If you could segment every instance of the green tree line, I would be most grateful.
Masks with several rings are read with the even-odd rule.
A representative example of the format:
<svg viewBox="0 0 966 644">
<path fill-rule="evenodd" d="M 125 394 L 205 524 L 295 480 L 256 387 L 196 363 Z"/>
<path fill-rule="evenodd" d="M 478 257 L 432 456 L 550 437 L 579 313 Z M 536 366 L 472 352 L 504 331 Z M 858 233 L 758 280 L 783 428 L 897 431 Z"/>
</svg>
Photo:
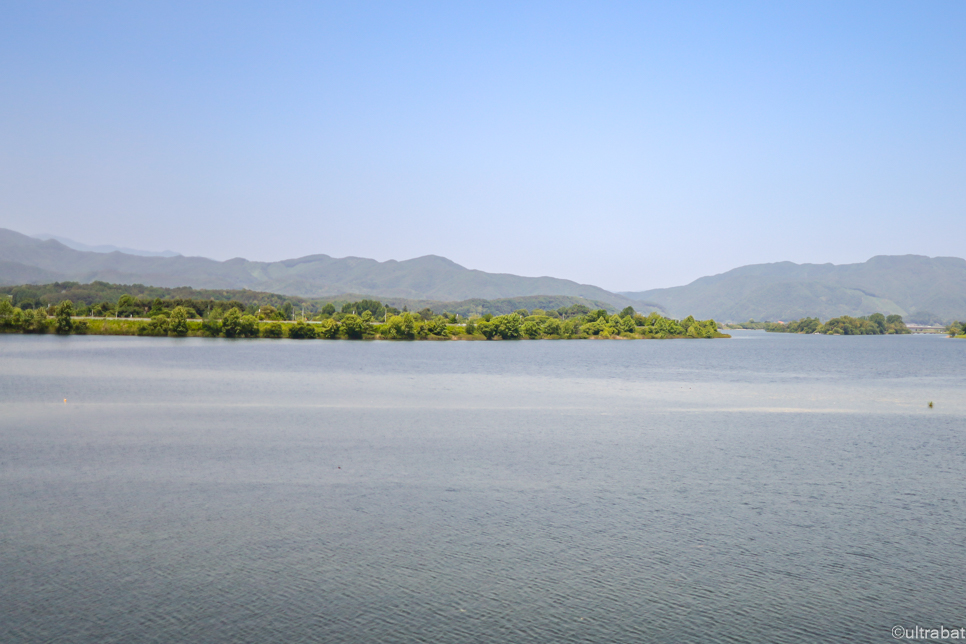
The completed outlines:
<svg viewBox="0 0 966 644">
<path fill-rule="evenodd" d="M 838 335 L 875 335 L 910 334 L 909 330 L 903 321 L 902 316 L 894 314 L 886 316 L 881 313 L 875 313 L 868 316 L 859 317 L 843 316 L 832 318 L 823 324 L 818 318 L 808 317 L 786 323 L 766 323 L 764 329 L 769 332 Z"/>
<path fill-rule="evenodd" d="M 682 320 L 668 319 L 655 312 L 644 317 L 629 306 L 618 314 L 608 314 L 606 310 L 568 307 L 566 311 L 520 310 L 510 314 L 494 316 L 490 314 L 463 319 L 456 315 L 438 315 L 427 309 L 419 312 L 399 311 L 374 300 L 363 300 L 339 311 L 324 311 L 312 316 L 299 314 L 294 322 L 284 320 L 283 313 L 271 306 L 218 308 L 201 317 L 192 306 L 179 305 L 169 308 L 156 298 L 146 312 L 138 310 L 146 319 L 106 318 L 78 319 L 73 301 L 65 300 L 56 305 L 25 310 L 12 304 L 9 299 L 0 299 L 0 330 L 5 332 L 131 334 L 155 336 L 200 336 L 233 338 L 352 339 L 474 339 L 489 340 L 615 338 L 724 338 L 714 320 L 699 321 L 690 316 Z M 133 304 L 122 296 L 118 303 L 118 312 L 139 306 L 135 297 Z"/>
</svg>

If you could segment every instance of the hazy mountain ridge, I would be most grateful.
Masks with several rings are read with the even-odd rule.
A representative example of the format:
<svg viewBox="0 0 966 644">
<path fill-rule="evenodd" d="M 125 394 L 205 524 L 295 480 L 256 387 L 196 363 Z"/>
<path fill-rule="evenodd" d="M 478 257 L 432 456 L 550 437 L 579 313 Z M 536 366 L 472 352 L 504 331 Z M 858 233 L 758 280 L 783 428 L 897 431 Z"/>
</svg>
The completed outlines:
<svg viewBox="0 0 966 644">
<path fill-rule="evenodd" d="M 0 286 L 34 283 L 46 283 L 57 279 L 59 275 L 45 270 L 17 262 L 4 260 L 0 259 Z"/>
<path fill-rule="evenodd" d="M 946 321 L 966 318 L 966 260 L 960 258 L 906 255 L 902 256 L 876 256 L 863 263 L 842 265 L 826 264 L 797 264 L 789 262 L 744 266 L 718 275 L 703 277 L 685 286 L 620 293 L 633 299 L 645 299 L 665 306 L 672 315 L 680 315 L 682 310 L 701 318 L 710 317 L 720 321 L 783 320 L 812 316 L 826 318 L 841 315 L 866 315 L 874 312 L 897 313 L 911 319 L 932 314 Z"/>
<path fill-rule="evenodd" d="M 146 256 L 169 257 L 179 256 L 180 253 L 168 250 L 162 251 L 149 251 L 124 247 L 119 247 L 111 245 L 89 245 L 64 237 L 48 234 L 39 234 L 30 236 L 40 240 L 55 240 L 72 249 L 82 251 L 103 253 L 118 252 L 133 255 Z"/>
<path fill-rule="evenodd" d="M 130 255 L 118 252 L 102 253 L 74 250 L 55 240 L 43 241 L 0 228 L 0 285 L 62 281 L 126 283 L 170 287 L 187 286 L 212 289 L 247 289 L 313 298 L 349 293 L 432 301 L 492 300 L 541 295 L 573 296 L 607 303 L 618 309 L 636 303 L 624 297 L 594 286 L 551 277 L 528 277 L 471 270 L 442 257 L 431 255 L 403 261 L 390 260 L 385 262 L 356 257 L 336 258 L 320 254 L 274 262 L 257 262 L 236 258 L 222 262 L 200 257 L 167 257 Z"/>
</svg>

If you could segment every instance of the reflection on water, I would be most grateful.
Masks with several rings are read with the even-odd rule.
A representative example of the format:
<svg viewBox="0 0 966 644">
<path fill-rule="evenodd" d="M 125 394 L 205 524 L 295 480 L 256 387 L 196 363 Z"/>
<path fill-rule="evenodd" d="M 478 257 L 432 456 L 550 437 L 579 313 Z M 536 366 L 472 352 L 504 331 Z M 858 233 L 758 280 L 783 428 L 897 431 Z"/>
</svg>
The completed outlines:
<svg viewBox="0 0 966 644">
<path fill-rule="evenodd" d="M 391 343 L 0 336 L 0 541 L 0 642 L 340 642 L 887 641 L 893 624 L 957 626 L 965 617 L 966 517 L 963 506 L 966 342 L 924 337 L 845 338 L 739 333 L 730 341 Z"/>
</svg>

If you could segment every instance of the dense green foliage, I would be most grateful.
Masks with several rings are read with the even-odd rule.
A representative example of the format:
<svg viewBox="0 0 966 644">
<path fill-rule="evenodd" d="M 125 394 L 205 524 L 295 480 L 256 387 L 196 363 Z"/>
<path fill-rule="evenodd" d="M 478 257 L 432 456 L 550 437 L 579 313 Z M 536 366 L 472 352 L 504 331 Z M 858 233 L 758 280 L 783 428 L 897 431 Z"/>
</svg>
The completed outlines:
<svg viewBox="0 0 966 644">
<path fill-rule="evenodd" d="M 764 330 L 771 322 L 757 322 L 753 319 L 749 319 L 747 322 L 737 323 L 729 323 L 722 326 L 727 329 Z"/>
<path fill-rule="evenodd" d="M 261 336 L 267 338 L 282 338 L 284 335 L 284 331 L 281 323 L 277 322 L 273 322 L 262 326 L 261 331 Z"/>
<path fill-rule="evenodd" d="M 367 312 L 376 319 L 383 319 L 386 314 L 386 307 L 379 301 L 368 299 L 364 299 L 356 302 L 349 302 L 343 305 L 341 312 L 344 314 L 362 315 Z"/>
<path fill-rule="evenodd" d="M 295 339 L 312 339 L 318 337 L 315 327 L 303 320 L 300 320 L 289 326 L 288 333 L 288 337 Z"/>
<path fill-rule="evenodd" d="M 64 300 L 57 306 L 55 311 L 56 321 L 55 329 L 58 334 L 70 334 L 74 329 L 74 323 L 73 319 L 74 311 L 72 302 L 68 300 Z"/>
<path fill-rule="evenodd" d="M 766 325 L 765 329 L 770 332 L 801 333 L 816 333 L 830 335 L 872 335 L 905 334 L 910 333 L 901 316 L 894 314 L 886 316 L 881 313 L 875 313 L 871 315 L 857 318 L 848 316 L 843 316 L 831 319 L 822 324 L 818 318 L 805 318 L 787 323 L 770 323 Z"/>
<path fill-rule="evenodd" d="M 950 337 L 966 337 L 966 322 L 962 322 L 956 321 L 947 326 L 947 332 Z"/>
<path fill-rule="evenodd" d="M 192 309 L 181 305 L 169 309 L 159 297 L 147 303 L 125 294 L 118 298 L 118 309 L 144 306 L 146 318 L 108 318 L 77 319 L 71 300 L 64 300 L 54 308 L 54 318 L 50 319 L 45 307 L 25 310 L 15 306 L 7 299 L 0 299 L 0 330 L 7 332 L 42 333 L 53 331 L 60 333 L 132 334 L 152 336 L 200 336 L 234 338 L 277 338 L 308 339 L 323 338 L 412 340 L 417 339 L 467 339 L 506 340 L 552 338 L 703 338 L 722 337 L 714 320 L 697 321 L 692 316 L 678 322 L 655 313 L 644 316 L 627 307 L 619 314 L 610 314 L 604 309 L 591 310 L 582 305 L 574 305 L 555 311 L 520 309 L 512 313 L 495 316 L 489 314 L 464 320 L 456 315 L 437 315 L 427 308 L 420 312 L 398 311 L 372 300 L 351 309 L 362 313 L 320 313 L 313 318 L 303 317 L 294 322 L 278 320 L 278 311 L 269 305 L 256 308 L 232 307 L 217 317 L 212 314 L 200 320 L 191 320 Z M 382 323 L 373 314 L 381 311 L 385 317 Z"/>
<path fill-rule="evenodd" d="M 187 335 L 188 331 L 188 326 L 187 322 L 188 316 L 187 310 L 182 305 L 174 308 L 170 317 L 168 325 L 168 329 L 171 335 L 182 337 Z"/>
<path fill-rule="evenodd" d="M 473 316 L 501 315 L 520 310 L 539 310 L 549 315 L 566 318 L 585 314 L 594 308 L 608 308 L 606 303 L 569 296 L 531 296 L 493 300 L 475 299 L 456 302 L 432 302 L 399 298 L 384 301 L 363 297 L 354 300 L 351 296 L 313 300 L 292 296 L 246 290 L 223 290 L 149 287 L 141 284 L 125 285 L 96 282 L 85 284 L 74 282 L 57 282 L 47 284 L 0 287 L 0 296 L 9 296 L 13 305 L 25 310 L 47 307 L 49 316 L 53 314 L 52 306 L 66 299 L 73 301 L 76 315 L 99 317 L 148 318 L 180 306 L 186 309 L 189 318 L 221 319 L 232 307 L 263 320 L 291 321 L 304 315 L 310 318 L 334 317 L 338 320 L 349 314 L 361 315 L 369 310 L 376 322 L 385 321 L 404 310 L 419 310 L 419 317 L 427 322 L 439 314 L 446 314 L 452 322 L 463 321 Z"/>
<path fill-rule="evenodd" d="M 771 332 L 804 333 L 810 334 L 817 333 L 822 326 L 821 322 L 818 318 L 812 317 L 805 317 L 805 318 L 787 323 L 766 323 L 763 328 Z"/>
</svg>

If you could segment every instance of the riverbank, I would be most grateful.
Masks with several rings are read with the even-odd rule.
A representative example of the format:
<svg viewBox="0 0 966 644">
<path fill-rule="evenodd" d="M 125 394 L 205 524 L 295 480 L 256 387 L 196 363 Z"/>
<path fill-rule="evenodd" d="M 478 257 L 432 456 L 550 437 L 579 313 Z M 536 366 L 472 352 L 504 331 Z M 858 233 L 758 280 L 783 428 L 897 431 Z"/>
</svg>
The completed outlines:
<svg viewBox="0 0 966 644">
<path fill-rule="evenodd" d="M 68 325 L 63 318 L 32 319 L 15 326 L 5 324 L 0 333 L 81 335 L 206 337 L 216 337 L 280 339 L 337 339 L 459 341 L 550 339 L 673 339 L 728 338 L 732 336 L 704 327 L 698 329 L 692 324 L 685 333 L 670 333 L 645 326 L 635 327 L 635 331 L 604 325 L 599 328 L 566 328 L 533 324 L 518 316 L 516 320 L 495 318 L 468 324 L 434 324 L 403 318 L 395 325 L 392 320 L 379 325 L 358 318 L 354 320 L 288 321 L 241 320 L 236 327 L 226 326 L 226 322 L 197 319 L 186 319 L 180 329 L 172 328 L 172 322 L 164 318 L 146 319 L 71 317 Z"/>
</svg>

